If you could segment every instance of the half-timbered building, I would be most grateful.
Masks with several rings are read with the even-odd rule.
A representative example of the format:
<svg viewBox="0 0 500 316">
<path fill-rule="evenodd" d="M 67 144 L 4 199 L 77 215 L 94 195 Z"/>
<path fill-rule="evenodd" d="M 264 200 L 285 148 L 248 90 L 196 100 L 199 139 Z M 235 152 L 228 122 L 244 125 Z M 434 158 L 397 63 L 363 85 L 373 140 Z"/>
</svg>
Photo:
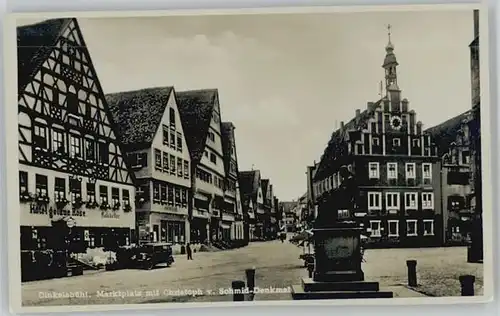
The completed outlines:
<svg viewBox="0 0 500 316">
<path fill-rule="evenodd" d="M 338 220 L 358 218 L 359 222 L 366 227 L 370 235 L 369 242 L 372 246 L 412 246 L 437 245 L 442 243 L 442 218 L 440 200 L 441 165 L 433 139 L 429 133 L 424 132 L 422 122 L 417 121 L 416 111 L 410 109 L 409 101 L 402 97 L 398 82 L 397 69 L 398 64 L 393 45 L 389 39 L 383 64 L 385 75 L 385 92 L 382 98 L 376 102 L 369 102 L 365 111 L 356 110 L 355 117 L 346 124 L 341 121 L 340 128 L 333 133 L 314 175 L 314 190 L 319 214 L 331 214 Z M 354 209 L 346 209 L 345 198 L 339 191 L 342 181 L 340 171 L 343 166 L 347 167 L 356 183 L 355 204 Z"/>
<path fill-rule="evenodd" d="M 235 127 L 233 123 L 229 122 L 224 122 L 221 124 L 222 130 L 222 143 L 226 176 L 225 192 L 224 193 L 225 207 L 222 213 L 222 218 L 223 224 L 230 225 L 231 228 L 229 232 L 223 230 L 223 239 L 234 245 L 242 245 L 244 240 L 243 212 L 242 208 L 238 182 L 238 167 L 235 134 Z"/>
<path fill-rule="evenodd" d="M 173 87 L 157 87 L 105 95 L 113 117 L 117 125 L 118 135 L 124 146 L 130 167 L 135 174 L 137 186 L 136 195 L 137 226 L 141 242 L 168 242 L 174 244 L 174 250 L 179 251 L 182 246 L 190 240 L 190 228 L 188 218 L 188 194 L 191 187 L 190 157 Z"/>
<path fill-rule="evenodd" d="M 121 144 L 117 139 L 112 119 L 96 72 L 77 20 L 68 18 L 49 20 L 36 24 L 18 27 L 17 31 L 18 49 L 18 111 L 19 175 L 21 239 L 21 249 L 66 249 L 68 241 L 76 252 L 84 252 L 87 247 L 109 247 L 115 244 L 125 245 L 130 242 L 135 223 L 134 188 L 133 176 L 124 160 Z"/>
<path fill-rule="evenodd" d="M 221 117 L 218 90 L 214 89 L 205 89 L 177 92 L 178 106 L 191 159 L 191 182 L 192 192 L 189 205 L 190 209 L 191 237 L 192 241 L 202 242 L 206 241 L 215 242 L 222 239 L 222 233 L 224 229 L 230 229 L 230 225 L 224 223 L 222 219 L 222 212 L 226 205 L 224 200 L 225 184 L 226 177 L 224 163 L 221 134 Z"/>
</svg>

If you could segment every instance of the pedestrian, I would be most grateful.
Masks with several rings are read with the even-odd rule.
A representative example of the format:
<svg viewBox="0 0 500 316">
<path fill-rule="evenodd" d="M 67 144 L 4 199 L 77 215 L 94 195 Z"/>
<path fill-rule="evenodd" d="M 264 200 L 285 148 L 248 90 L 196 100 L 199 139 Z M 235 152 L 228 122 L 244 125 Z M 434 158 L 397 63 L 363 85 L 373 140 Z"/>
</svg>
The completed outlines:
<svg viewBox="0 0 500 316">
<path fill-rule="evenodd" d="M 186 247 L 187 260 L 193 260 L 192 254 L 192 250 L 190 244 L 188 243 L 187 242 Z"/>
</svg>

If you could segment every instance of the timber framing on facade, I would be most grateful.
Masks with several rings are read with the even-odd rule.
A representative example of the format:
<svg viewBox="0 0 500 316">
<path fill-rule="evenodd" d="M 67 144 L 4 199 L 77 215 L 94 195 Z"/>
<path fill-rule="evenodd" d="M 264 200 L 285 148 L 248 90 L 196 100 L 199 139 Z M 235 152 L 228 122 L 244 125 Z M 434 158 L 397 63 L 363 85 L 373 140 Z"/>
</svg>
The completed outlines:
<svg viewBox="0 0 500 316">
<path fill-rule="evenodd" d="M 126 244 L 130 243 L 135 225 L 134 187 L 135 176 L 130 172 L 124 157 L 122 145 L 117 138 L 113 121 L 89 53 L 76 19 L 55 19 L 17 28 L 18 50 L 18 87 L 19 157 L 21 208 L 21 248 L 42 248 L 62 242 L 57 223 L 71 221 L 74 242 L 81 248 L 103 246 L 106 240 Z"/>
</svg>

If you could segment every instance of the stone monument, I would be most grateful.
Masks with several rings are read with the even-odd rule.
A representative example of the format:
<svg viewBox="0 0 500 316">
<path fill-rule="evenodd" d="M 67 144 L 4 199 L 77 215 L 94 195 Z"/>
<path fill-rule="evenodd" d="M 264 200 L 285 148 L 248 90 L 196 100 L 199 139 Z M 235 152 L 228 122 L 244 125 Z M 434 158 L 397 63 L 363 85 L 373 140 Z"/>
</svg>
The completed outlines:
<svg viewBox="0 0 500 316">
<path fill-rule="evenodd" d="M 314 269 L 312 278 L 302 278 L 302 284 L 292 286 L 292 297 L 296 300 L 327 299 L 370 298 L 392 298 L 394 293 L 380 291 L 378 282 L 365 282 L 361 265 L 362 261 L 361 234 L 362 228 L 353 220 L 353 213 L 358 205 L 357 201 L 359 194 L 358 187 L 352 173 L 348 171 L 347 167 L 342 166 L 339 172 L 342 179 L 341 185 L 334 194 L 335 207 L 331 210 L 319 212 L 313 231 L 314 249 Z"/>
</svg>

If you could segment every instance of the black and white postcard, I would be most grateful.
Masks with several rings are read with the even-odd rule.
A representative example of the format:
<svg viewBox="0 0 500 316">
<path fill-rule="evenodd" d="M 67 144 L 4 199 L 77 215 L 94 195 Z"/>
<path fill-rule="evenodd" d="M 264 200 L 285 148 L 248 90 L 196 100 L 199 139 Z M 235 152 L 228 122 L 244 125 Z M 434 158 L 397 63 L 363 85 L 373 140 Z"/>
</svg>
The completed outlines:
<svg viewBox="0 0 500 316">
<path fill-rule="evenodd" d="M 121 309 L 156 307 L 287 304 L 391 304 L 488 302 L 492 294 L 490 127 L 488 79 L 487 12 L 478 5 L 434 5 L 430 6 L 346 7 L 203 11 L 11 14 L 6 35 L 7 97 L 5 101 L 8 180 L 9 251 L 11 302 L 14 311 L 38 312 Z"/>
</svg>

